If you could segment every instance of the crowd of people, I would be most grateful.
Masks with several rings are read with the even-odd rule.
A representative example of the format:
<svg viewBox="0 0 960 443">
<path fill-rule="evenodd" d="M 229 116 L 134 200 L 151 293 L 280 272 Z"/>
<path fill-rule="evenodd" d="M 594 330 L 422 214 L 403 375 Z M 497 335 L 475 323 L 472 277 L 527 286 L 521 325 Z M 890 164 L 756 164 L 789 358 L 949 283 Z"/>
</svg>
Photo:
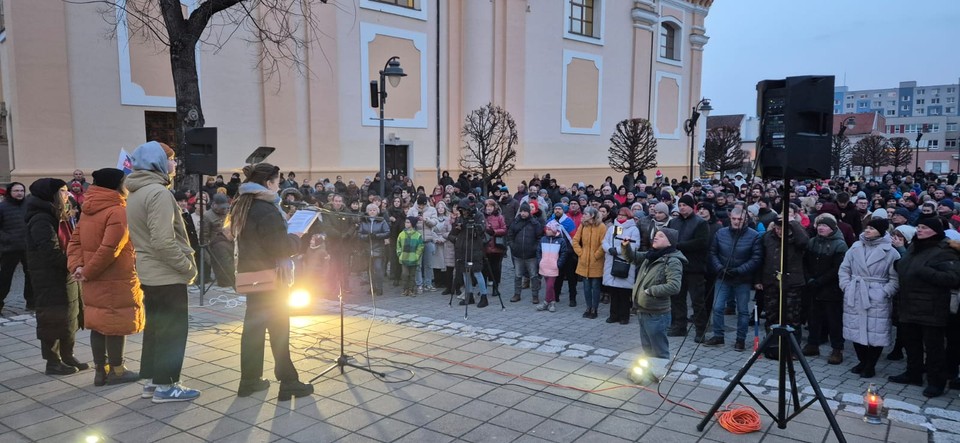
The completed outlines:
<svg viewBox="0 0 960 443">
<path fill-rule="evenodd" d="M 565 187 L 547 174 L 521 181 L 512 192 L 505 183 L 462 173 L 454 180 L 446 171 L 430 192 L 403 175 L 344 181 L 341 175 L 312 184 L 265 162 L 248 166 L 225 182 L 221 176 L 208 179 L 197 193 L 171 190 L 177 164 L 172 149 L 152 141 L 133 152 L 133 174 L 107 168 L 94 172 L 91 186 L 78 170 L 70 183 L 49 177 L 30 184 L 11 183 L 0 206 L 0 293 L 6 296 L 15 267 L 22 265 L 27 277 L 24 298 L 37 315 L 37 330 L 48 375 L 68 374 L 90 368 L 73 354 L 76 329 L 90 328 L 96 386 L 147 379 L 142 396 L 157 402 L 193 400 L 201 393 L 179 383 L 187 335 L 187 287 L 198 276 L 197 257 L 202 249 L 218 286 L 234 287 L 237 273 L 270 270 L 291 257 L 301 257 L 301 279 L 318 276 L 333 292 L 352 293 L 358 273 L 373 295 L 383 295 L 387 281 L 410 297 L 438 291 L 481 309 L 501 295 L 520 303 L 528 289 L 533 311 L 557 312 L 565 287 L 569 308 L 583 303 L 585 320 L 598 319 L 603 308 L 607 323 L 625 325 L 638 318 L 641 348 L 651 357 L 670 358 L 669 336 L 688 336 L 706 346 L 726 346 L 725 316 L 737 316 L 732 350 L 745 351 L 747 330 L 756 317 L 771 325 L 791 326 L 805 356 L 819 356 L 823 345 L 829 345 L 828 364 L 843 364 L 846 341 L 852 342 L 857 362 L 849 370 L 863 378 L 873 377 L 885 347 L 891 360 L 907 358 L 906 372 L 888 375 L 892 382 L 926 386 L 922 394 L 932 398 L 960 385 L 960 319 L 955 308 L 960 282 L 960 217 L 955 204 L 957 177 L 890 172 L 881 177 L 780 181 L 737 175 L 704 180 L 668 179 L 658 171 L 653 180 L 628 174 L 618 185 L 611 176 L 598 185 L 577 182 Z M 264 335 L 269 330 L 281 400 L 313 393 L 312 386 L 301 382 L 289 355 L 289 321 L 282 285 L 248 295 L 241 345 L 241 378 L 237 393 L 243 397 L 270 387 L 263 377 Z M 140 373 L 126 369 L 123 358 L 124 336 L 144 332 Z M 300 209 L 318 210 L 322 218 L 304 234 L 287 234 L 287 218 Z M 512 293 L 500 294 L 504 266 L 514 269 Z"/>
</svg>

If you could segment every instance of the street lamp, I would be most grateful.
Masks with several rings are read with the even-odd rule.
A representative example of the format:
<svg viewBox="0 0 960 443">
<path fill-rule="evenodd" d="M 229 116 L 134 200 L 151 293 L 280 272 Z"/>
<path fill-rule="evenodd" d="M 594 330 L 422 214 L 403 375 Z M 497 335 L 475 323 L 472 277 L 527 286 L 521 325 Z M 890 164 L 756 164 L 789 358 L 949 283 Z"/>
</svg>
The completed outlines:
<svg viewBox="0 0 960 443">
<path fill-rule="evenodd" d="M 919 143 L 924 135 L 922 134 L 929 132 L 929 130 L 926 125 L 922 125 L 922 127 L 918 129 L 916 140 L 915 171 L 919 168 L 919 153 L 920 147 Z"/>
<path fill-rule="evenodd" d="M 378 101 L 374 102 L 375 107 L 379 107 L 380 114 L 379 119 L 379 161 L 380 187 L 379 191 L 382 198 L 386 197 L 385 189 L 386 175 L 385 157 L 384 110 L 384 105 L 386 100 L 387 94 L 385 86 L 385 82 L 388 78 L 390 85 L 396 88 L 399 84 L 402 77 L 406 76 L 400 64 L 398 56 L 392 56 L 386 63 L 383 70 L 379 70 L 379 83 L 376 89 Z"/>
<path fill-rule="evenodd" d="M 685 131 L 690 139 L 690 157 L 689 178 L 692 182 L 694 179 L 695 155 L 694 134 L 698 120 L 702 112 L 705 117 L 709 116 L 710 111 L 713 109 L 710 104 L 710 100 L 706 98 L 702 98 L 692 109 L 691 117 L 685 121 Z"/>
<path fill-rule="evenodd" d="M 844 124 L 840 128 L 837 134 L 838 149 L 846 131 L 854 129 L 856 124 L 855 120 L 856 119 L 852 116 L 844 120 Z M 836 173 L 840 175 L 840 162 L 841 161 L 837 160 L 837 169 Z M 847 170 L 847 176 L 850 177 L 850 167 L 848 163 Z"/>
</svg>

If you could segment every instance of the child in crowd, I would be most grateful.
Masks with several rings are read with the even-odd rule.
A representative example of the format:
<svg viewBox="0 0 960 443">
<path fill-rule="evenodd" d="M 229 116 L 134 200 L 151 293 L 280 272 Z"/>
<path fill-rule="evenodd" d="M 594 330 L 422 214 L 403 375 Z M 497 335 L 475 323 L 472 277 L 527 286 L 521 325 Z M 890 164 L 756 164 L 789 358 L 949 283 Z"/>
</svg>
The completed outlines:
<svg viewBox="0 0 960 443">
<path fill-rule="evenodd" d="M 570 251 L 570 247 L 565 237 L 560 231 L 564 228 L 555 220 L 551 220 L 546 224 L 545 234 L 541 239 L 540 247 L 537 253 L 540 275 L 544 277 L 545 287 L 545 300 L 535 308 L 539 311 L 547 310 L 554 313 L 556 309 L 557 292 L 556 281 Z"/>
<path fill-rule="evenodd" d="M 404 285 L 403 296 L 416 296 L 415 283 L 414 277 L 424 251 L 424 243 L 422 235 L 417 229 L 418 217 L 408 217 L 404 223 L 404 230 L 399 234 L 396 251 L 403 269 L 403 279 Z"/>
</svg>

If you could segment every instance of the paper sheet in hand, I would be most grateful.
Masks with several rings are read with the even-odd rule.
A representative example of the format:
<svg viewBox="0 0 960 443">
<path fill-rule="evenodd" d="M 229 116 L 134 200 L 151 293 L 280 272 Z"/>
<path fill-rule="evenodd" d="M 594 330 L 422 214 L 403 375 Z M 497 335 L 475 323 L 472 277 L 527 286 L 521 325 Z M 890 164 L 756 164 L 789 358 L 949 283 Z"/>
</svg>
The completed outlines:
<svg viewBox="0 0 960 443">
<path fill-rule="evenodd" d="M 307 210 L 298 210 L 288 219 L 288 233 L 290 234 L 301 235 L 305 233 L 317 219 L 319 216 L 319 212 Z"/>
</svg>

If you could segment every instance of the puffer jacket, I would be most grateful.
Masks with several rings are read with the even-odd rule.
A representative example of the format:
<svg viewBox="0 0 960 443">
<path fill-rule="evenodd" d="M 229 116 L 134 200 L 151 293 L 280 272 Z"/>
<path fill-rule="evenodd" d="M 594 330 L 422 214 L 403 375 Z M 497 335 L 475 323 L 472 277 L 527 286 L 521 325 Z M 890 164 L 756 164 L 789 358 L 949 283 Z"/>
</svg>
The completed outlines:
<svg viewBox="0 0 960 443">
<path fill-rule="evenodd" d="M 960 262 L 956 253 L 945 241 L 920 249 L 921 240 L 915 239 L 896 266 L 900 279 L 900 289 L 897 295 L 900 322 L 937 327 L 946 327 L 949 316 L 950 289 L 960 287 Z"/>
<path fill-rule="evenodd" d="M 710 270 L 724 282 L 730 284 L 748 284 L 753 282 L 755 274 L 761 268 L 763 257 L 763 251 L 760 234 L 754 229 L 746 227 L 737 230 L 727 227 L 719 230 L 715 236 L 710 248 L 709 259 Z"/>
<path fill-rule="evenodd" d="M 82 305 L 80 297 L 80 286 L 68 271 L 66 251 L 61 247 L 58 232 L 60 223 L 56 215 L 56 209 L 52 203 L 31 195 L 26 197 L 26 233 L 25 237 L 27 262 L 31 273 L 31 280 L 36 300 L 36 323 L 37 338 L 54 340 L 74 333 L 79 327 L 82 316 Z"/>
<path fill-rule="evenodd" d="M 557 277 L 564 266 L 570 251 L 570 247 L 563 234 L 555 236 L 542 236 L 540 244 L 540 248 L 537 255 L 537 261 L 539 268 L 539 275 L 546 277 Z"/>
<path fill-rule="evenodd" d="M 588 278 L 599 278 L 603 276 L 604 262 L 605 252 L 602 245 L 604 237 L 606 233 L 606 227 L 602 224 L 591 225 L 587 224 L 582 224 L 574 236 L 572 244 L 573 250 L 579 258 L 576 271 L 577 275 Z"/>
<path fill-rule="evenodd" d="M 12 196 L 0 203 L 0 252 L 21 252 L 25 250 L 25 234 L 26 230 L 25 215 L 25 201 L 22 200 L 18 202 L 13 201 Z"/>
<path fill-rule="evenodd" d="M 496 245 L 496 238 L 504 238 L 507 234 L 507 227 L 504 217 L 499 214 L 495 214 L 491 215 L 485 215 L 486 227 L 486 232 L 488 239 L 484 246 L 484 253 L 490 255 L 496 255 L 503 256 L 506 252 L 505 246 L 501 247 Z"/>
<path fill-rule="evenodd" d="M 539 240 L 542 235 L 544 230 L 542 225 L 540 219 L 532 215 L 527 218 L 517 217 L 510 226 L 507 237 L 507 243 L 510 248 L 512 256 L 519 259 L 532 259 L 536 258 L 539 247 Z"/>
<path fill-rule="evenodd" d="M 671 309 L 671 297 L 680 292 L 684 268 L 687 263 L 685 256 L 678 250 L 667 253 L 662 256 L 652 260 L 646 258 L 648 252 L 636 252 L 633 247 L 622 246 L 621 250 L 625 258 L 638 265 L 637 278 L 633 288 L 633 301 L 639 312 L 654 314 L 668 313 Z"/>
<path fill-rule="evenodd" d="M 848 249 L 842 233 L 838 228 L 828 237 L 816 236 L 810 239 L 803 259 L 804 267 L 804 273 L 807 277 L 807 282 L 804 290 L 812 296 L 812 300 L 819 301 L 838 302 L 843 300 L 843 293 L 839 285 L 838 272 Z"/>
<path fill-rule="evenodd" d="M 892 299 L 899 288 L 899 277 L 894 266 L 901 256 L 893 247 L 889 233 L 878 239 L 868 240 L 862 233 L 860 239 L 846 253 L 838 271 L 838 283 L 843 293 L 843 337 L 856 343 L 871 346 L 888 346 L 891 342 L 891 325 Z"/>
<path fill-rule="evenodd" d="M 81 284 L 85 327 L 107 336 L 123 336 L 142 332 L 145 322 L 143 295 L 135 265 L 136 260 L 133 245 L 130 240 L 127 222 L 125 196 L 114 190 L 94 185 L 88 188 L 85 202 L 82 208 L 83 217 L 70 240 L 68 247 L 68 270 L 71 274 L 80 266 L 85 280 Z"/>
<path fill-rule="evenodd" d="M 379 257 L 383 256 L 385 245 L 384 240 L 388 239 L 390 235 L 390 226 L 385 220 L 377 218 L 373 219 L 365 217 L 360 220 L 359 227 L 359 235 L 362 245 L 366 247 L 372 257 Z"/>
<path fill-rule="evenodd" d="M 197 269 L 194 259 L 194 251 L 191 246 L 186 224 L 175 199 L 168 186 L 171 186 L 170 177 L 162 173 L 148 170 L 137 170 L 128 176 L 125 183 L 130 193 L 127 199 L 127 215 L 130 237 L 136 251 L 136 266 L 141 283 L 145 285 L 156 286 L 192 283 L 197 274 Z"/>
<path fill-rule="evenodd" d="M 619 252 L 623 240 L 626 239 L 631 243 L 631 247 L 636 247 L 640 240 L 639 231 L 636 226 L 634 219 L 630 218 L 622 223 L 617 219 L 615 219 L 613 225 L 608 228 L 603 241 L 602 246 L 605 253 L 603 276 L 603 284 L 607 286 L 622 288 L 632 288 L 636 277 L 636 267 L 632 265 L 629 268 L 629 272 L 627 278 L 620 278 L 610 275 L 615 257 L 622 260 L 626 260 Z M 617 254 L 611 254 L 611 247 Z M 620 233 L 616 234 L 619 227 Z"/>
</svg>

